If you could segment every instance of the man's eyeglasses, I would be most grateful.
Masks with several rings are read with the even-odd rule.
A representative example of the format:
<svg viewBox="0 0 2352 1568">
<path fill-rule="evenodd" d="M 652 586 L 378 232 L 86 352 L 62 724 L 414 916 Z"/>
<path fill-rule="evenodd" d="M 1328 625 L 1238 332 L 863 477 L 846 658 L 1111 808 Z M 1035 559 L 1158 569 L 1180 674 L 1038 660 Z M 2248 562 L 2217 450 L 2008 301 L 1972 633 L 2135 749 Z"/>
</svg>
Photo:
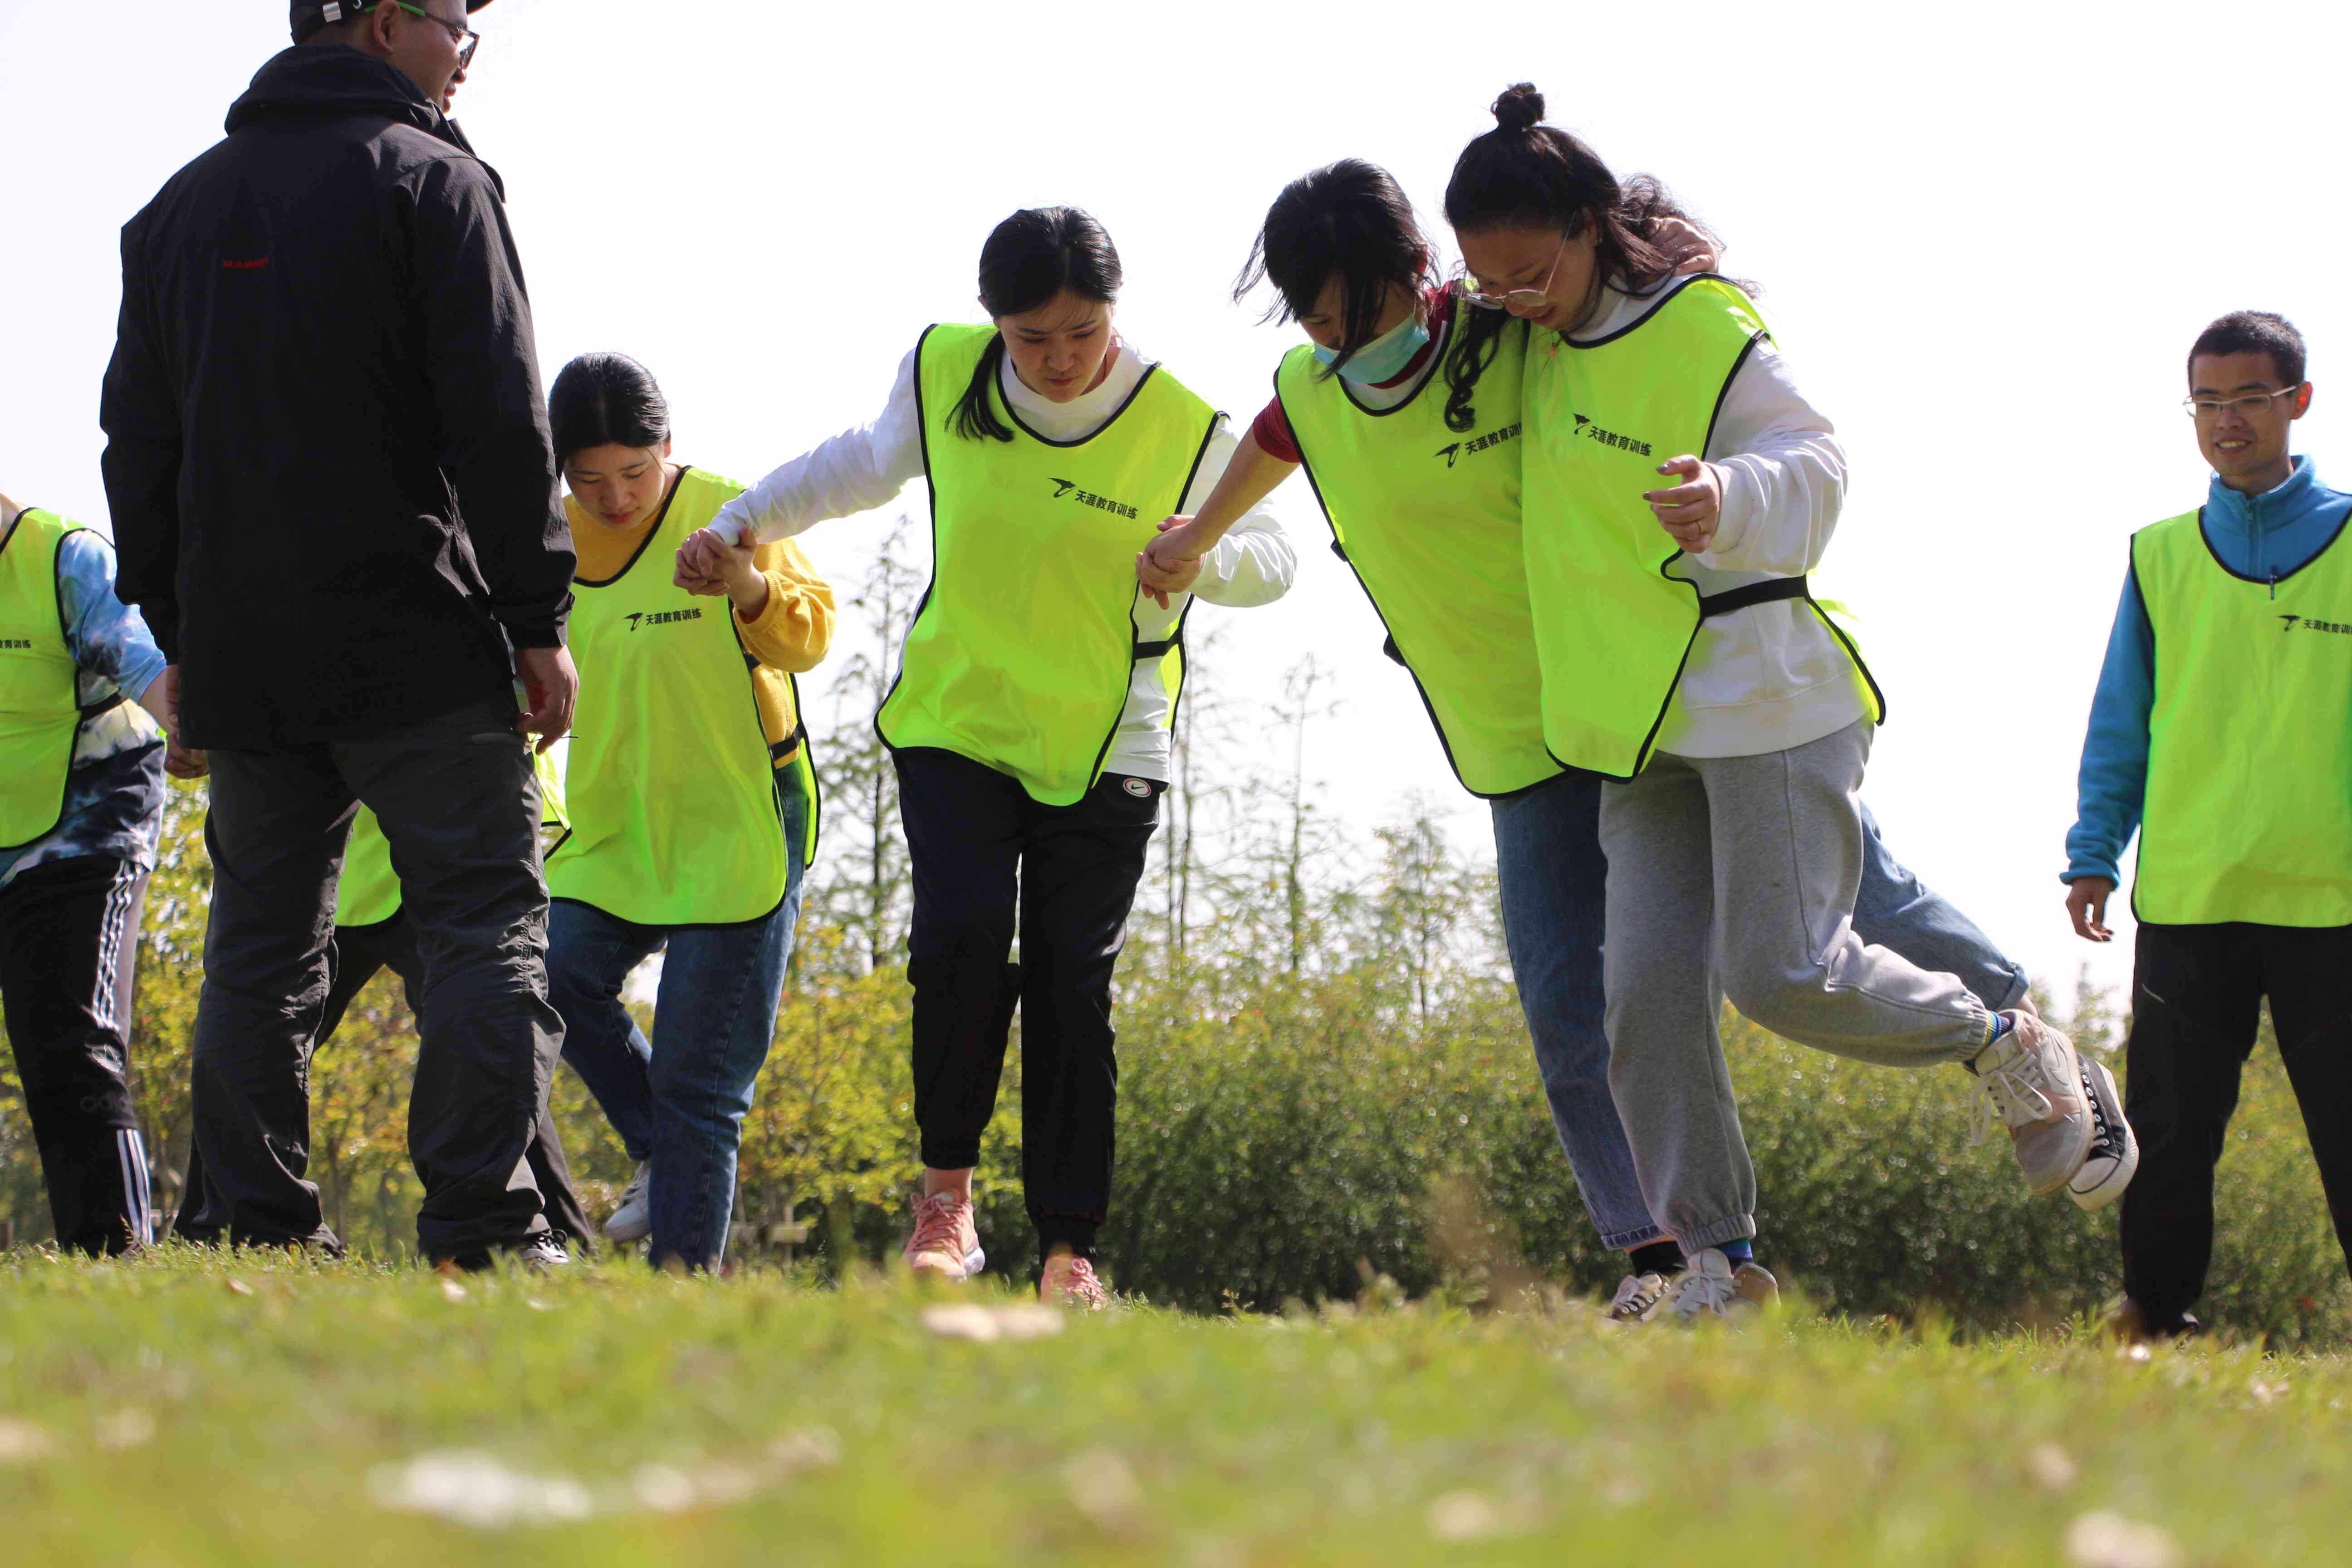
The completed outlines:
<svg viewBox="0 0 2352 1568">
<path fill-rule="evenodd" d="M 432 22 L 445 29 L 458 47 L 458 62 L 460 69 L 468 68 L 480 41 L 480 35 L 460 22 L 453 22 L 432 14 L 419 5 L 411 4 L 406 0 L 389 0 L 399 9 L 419 17 Z M 369 8 L 365 5 L 356 8 L 354 12 Z"/>
<path fill-rule="evenodd" d="M 1461 276 L 1465 297 L 1474 305 L 1489 310 L 1503 310 L 1517 306 L 1530 312 L 1540 310 L 1548 304 L 1548 292 L 1564 253 L 1569 235 L 1564 232 L 1542 283 L 1534 289 L 1514 289 L 1493 294 L 1481 291 L 1476 285 L 1476 280 L 1465 270 Z"/>
<path fill-rule="evenodd" d="M 2217 419 L 2227 409 L 2243 419 L 2252 420 L 2269 413 L 2277 398 L 2290 395 L 2301 390 L 2302 382 L 2276 391 L 2226 399 L 2188 397 L 2183 400 L 2182 406 L 2194 419 Z"/>
</svg>

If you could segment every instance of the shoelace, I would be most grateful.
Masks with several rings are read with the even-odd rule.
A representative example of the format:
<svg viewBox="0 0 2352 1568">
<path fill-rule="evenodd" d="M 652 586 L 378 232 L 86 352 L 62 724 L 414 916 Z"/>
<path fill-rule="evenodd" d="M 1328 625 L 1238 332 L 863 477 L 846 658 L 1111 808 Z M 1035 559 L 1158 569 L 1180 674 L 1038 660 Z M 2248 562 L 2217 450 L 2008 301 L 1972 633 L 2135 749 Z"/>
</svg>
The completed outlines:
<svg viewBox="0 0 2352 1568">
<path fill-rule="evenodd" d="M 1685 1320 L 1704 1313 L 1720 1316 L 1739 1299 L 1735 1281 L 1730 1277 L 1708 1275 L 1695 1268 L 1680 1278 L 1672 1309 L 1677 1318 Z"/>
<path fill-rule="evenodd" d="M 1083 1258 L 1072 1260 L 1069 1272 L 1058 1289 L 1063 1300 L 1082 1303 L 1090 1308 L 1102 1308 L 1108 1305 L 1108 1295 L 1091 1264 Z"/>
<path fill-rule="evenodd" d="M 2095 1091 L 2089 1066 L 2086 1061 L 2081 1076 L 2084 1100 L 2089 1110 L 2093 1121 L 2093 1147 L 2102 1152 L 2109 1151 L 2119 1142 L 2105 1112 L 2101 1097 Z"/>
<path fill-rule="evenodd" d="M 2048 1119 L 2054 1106 L 2042 1086 L 2042 1075 L 2039 1057 L 2023 1049 L 2021 1041 L 2020 1054 L 2007 1065 L 1983 1073 L 1979 1079 L 1985 1095 L 1971 1100 L 1971 1146 L 1982 1144 L 1990 1138 L 1996 1120 L 2005 1127 L 2021 1126 Z"/>
<path fill-rule="evenodd" d="M 1637 1276 L 1630 1275 L 1622 1279 L 1612 1301 L 1610 1317 L 1617 1321 L 1638 1320 L 1652 1308 L 1665 1292 L 1665 1281 L 1657 1274 Z"/>
<path fill-rule="evenodd" d="M 915 1206 L 916 1228 L 908 1251 L 918 1254 L 935 1250 L 953 1254 L 960 1263 L 962 1259 L 961 1219 L 970 1204 L 955 1194 L 941 1194 L 918 1199 Z"/>
</svg>

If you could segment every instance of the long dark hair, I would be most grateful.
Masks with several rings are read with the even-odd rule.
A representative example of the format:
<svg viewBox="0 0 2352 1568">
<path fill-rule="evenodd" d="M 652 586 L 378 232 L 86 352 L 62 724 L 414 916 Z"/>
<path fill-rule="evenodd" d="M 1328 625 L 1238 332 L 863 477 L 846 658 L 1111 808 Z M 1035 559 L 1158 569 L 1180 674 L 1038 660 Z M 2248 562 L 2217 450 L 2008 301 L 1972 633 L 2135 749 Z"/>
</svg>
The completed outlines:
<svg viewBox="0 0 2352 1568">
<path fill-rule="evenodd" d="M 1341 283 L 1343 308 L 1341 349 L 1323 374 L 1333 374 L 1373 339 L 1386 292 L 1392 286 L 1419 294 L 1430 282 L 1433 248 L 1401 186 L 1385 169 L 1351 157 L 1321 167 L 1287 184 L 1273 203 L 1234 289 L 1236 302 L 1263 281 L 1271 282 L 1279 297 L 1264 320 L 1294 321 L 1315 310 L 1325 287 L 1335 276 Z"/>
<path fill-rule="evenodd" d="M 651 372 L 632 357 L 614 353 L 593 353 L 575 357 L 559 374 L 548 395 L 549 416 L 558 460 L 565 462 L 581 450 L 608 444 L 640 449 L 656 447 L 672 436 L 668 405 Z"/>
<path fill-rule="evenodd" d="M 1264 320 L 1295 321 L 1315 310 L 1330 278 L 1340 279 L 1343 300 L 1342 350 L 1319 374 L 1330 375 L 1372 339 L 1385 290 L 1399 286 L 1419 296 L 1432 281 L 1434 249 L 1402 187 L 1386 170 L 1352 157 L 1319 168 L 1286 185 L 1271 207 L 1234 290 L 1237 302 L 1261 281 L 1272 282 L 1279 298 Z M 1498 327 L 1458 309 L 1444 371 L 1449 389 L 1444 416 L 1449 428 L 1465 433 L 1476 425 L 1472 399 L 1479 372 L 1495 357 Z"/>
<path fill-rule="evenodd" d="M 982 247 L 979 271 L 980 300 L 992 320 L 1036 310 L 1065 290 L 1106 305 L 1115 300 L 1124 277 L 1120 259 L 1108 234 L 1096 219 L 1079 208 L 1058 206 L 1017 211 L 997 226 Z M 1001 331 L 989 342 L 953 413 L 953 429 L 962 437 L 1012 441 L 1013 433 L 996 414 L 990 395 L 1006 352 Z"/>
</svg>

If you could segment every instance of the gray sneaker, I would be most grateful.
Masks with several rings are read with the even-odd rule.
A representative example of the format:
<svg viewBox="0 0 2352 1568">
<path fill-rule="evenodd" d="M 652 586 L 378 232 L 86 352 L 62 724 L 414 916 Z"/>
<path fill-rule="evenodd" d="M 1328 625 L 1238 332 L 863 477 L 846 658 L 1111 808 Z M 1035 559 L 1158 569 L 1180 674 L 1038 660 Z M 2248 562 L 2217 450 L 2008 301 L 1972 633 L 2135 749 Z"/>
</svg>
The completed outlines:
<svg viewBox="0 0 2352 1568">
<path fill-rule="evenodd" d="M 1665 1302 L 1670 1288 L 1667 1279 L 1654 1272 L 1628 1275 L 1622 1279 L 1607 1314 L 1607 1321 L 1618 1324 L 1638 1324 L 1651 1321 Z"/>
<path fill-rule="evenodd" d="M 2016 1010 L 2003 1015 L 2013 1026 L 1972 1059 L 1985 1098 L 1977 1101 L 1974 1118 L 1979 1142 L 1990 1135 L 1990 1124 L 1996 1120 L 2010 1131 L 2015 1155 L 2033 1195 L 2049 1196 L 2066 1189 L 2083 1167 L 2092 1147 L 2095 1126 L 2079 1056 L 2067 1037 L 2027 1011 Z"/>
<path fill-rule="evenodd" d="M 1688 1269 L 1677 1277 L 1669 1310 L 1673 1321 L 1685 1327 L 1706 1318 L 1738 1320 L 1777 1308 L 1779 1296 L 1777 1280 L 1768 1270 L 1749 1260 L 1734 1267 L 1724 1253 L 1711 1247 L 1690 1258 Z"/>
<path fill-rule="evenodd" d="M 641 1163 L 622 1194 L 619 1205 L 604 1226 L 604 1234 L 612 1242 L 626 1244 L 646 1239 L 651 1234 L 649 1202 L 650 1163 Z"/>
</svg>

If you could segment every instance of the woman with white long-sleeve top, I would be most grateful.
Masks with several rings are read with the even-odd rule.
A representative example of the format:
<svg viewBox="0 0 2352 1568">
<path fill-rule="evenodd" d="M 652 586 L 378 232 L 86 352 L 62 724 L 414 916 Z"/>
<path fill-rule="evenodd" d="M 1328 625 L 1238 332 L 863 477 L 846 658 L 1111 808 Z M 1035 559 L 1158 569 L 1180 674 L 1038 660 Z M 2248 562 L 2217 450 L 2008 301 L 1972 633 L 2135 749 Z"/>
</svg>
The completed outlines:
<svg viewBox="0 0 2352 1568">
<path fill-rule="evenodd" d="M 1296 554 L 1270 516 L 1255 511 L 1165 592 L 1139 591 L 1135 563 L 1161 519 L 1206 497 L 1238 444 L 1220 414 L 1117 333 L 1113 315 L 1122 268 L 1108 234 L 1084 212 L 1054 208 L 1019 211 L 993 231 L 980 258 L 980 293 L 990 324 L 931 326 L 904 362 L 884 414 L 784 465 L 726 508 L 678 552 L 679 581 L 709 591 L 721 549 L 884 505 L 917 476 L 929 480 L 934 572 L 876 726 L 893 753 L 913 874 L 913 1075 L 924 1176 L 904 1255 L 912 1269 L 959 1280 L 984 1265 L 970 1194 L 1016 1003 L 1024 1016 L 1023 1173 L 1026 1207 L 1039 1235 L 1043 1298 L 1092 1309 L 1107 1300 L 1094 1264 L 1111 1186 L 1117 1069 L 1109 983 L 1169 775 L 1171 723 L 1183 674 L 1182 629 L 1193 598 L 1236 608 L 1273 602 L 1289 588 Z"/>
</svg>

